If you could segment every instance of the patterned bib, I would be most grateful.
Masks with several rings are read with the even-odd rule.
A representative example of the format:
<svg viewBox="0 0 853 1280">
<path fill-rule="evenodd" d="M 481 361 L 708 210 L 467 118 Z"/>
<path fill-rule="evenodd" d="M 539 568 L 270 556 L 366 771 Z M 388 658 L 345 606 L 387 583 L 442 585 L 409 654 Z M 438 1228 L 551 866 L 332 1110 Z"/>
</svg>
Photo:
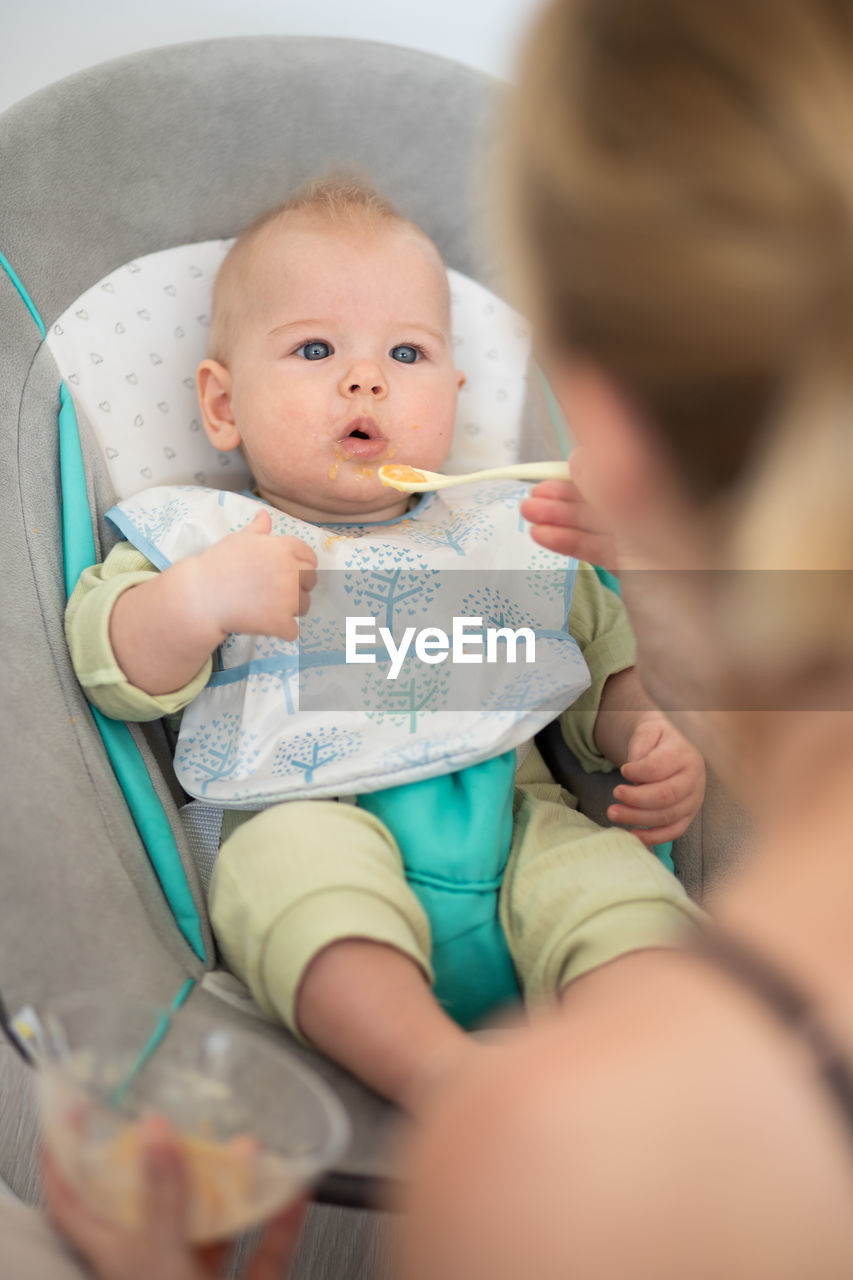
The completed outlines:
<svg viewBox="0 0 853 1280">
<path fill-rule="evenodd" d="M 496 756 L 528 740 L 590 686 L 589 669 L 566 627 L 578 563 L 534 545 L 518 510 L 527 487 L 511 481 L 467 486 L 425 496 L 403 516 L 380 523 L 309 524 L 269 507 L 275 535 L 298 536 L 317 553 L 319 578 L 297 640 L 230 634 L 219 649 L 209 684 L 184 712 L 175 759 L 177 777 L 190 795 L 229 808 L 257 809 L 281 800 L 362 794 L 447 773 Z M 252 495 L 188 486 L 152 488 L 116 505 L 106 518 L 160 570 L 250 524 L 262 504 Z M 456 620 L 463 619 L 463 642 L 457 654 L 449 644 Z M 535 638 L 535 662 L 528 639 L 507 640 L 508 632 Z M 346 643 L 355 618 L 358 643 Z M 405 662 L 398 658 L 408 634 Z"/>
</svg>

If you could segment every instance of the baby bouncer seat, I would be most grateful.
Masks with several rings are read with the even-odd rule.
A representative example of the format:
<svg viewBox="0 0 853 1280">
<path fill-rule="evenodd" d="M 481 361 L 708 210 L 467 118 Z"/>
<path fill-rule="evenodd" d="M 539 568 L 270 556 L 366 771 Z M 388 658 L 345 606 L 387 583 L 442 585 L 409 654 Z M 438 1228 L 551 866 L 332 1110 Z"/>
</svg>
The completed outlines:
<svg viewBox="0 0 853 1280">
<path fill-rule="evenodd" d="M 481 216 L 492 195 L 482 142 L 500 90 L 487 76 L 433 56 L 382 45 L 338 39 L 269 37 L 216 40 L 141 53 L 82 72 L 18 104 L 0 119 L 0 311 L 3 335 L 0 382 L 5 582 L 2 621 L 7 661 L 3 724 L 2 927 L 0 934 L 0 989 L 11 1011 L 79 989 L 107 988 L 113 999 L 208 1005 L 277 1039 L 288 1033 L 264 1021 L 243 991 L 218 968 L 200 874 L 180 811 L 187 801 L 173 777 L 163 725 L 122 726 L 93 715 L 72 673 L 62 628 L 65 601 L 83 567 L 106 554 L 115 537 L 102 518 L 117 497 L 162 481 L 240 488 L 239 460 L 206 451 L 195 408 L 194 369 L 203 353 L 211 279 L 230 238 L 308 179 L 342 166 L 366 175 L 433 238 L 451 269 L 460 363 L 470 381 L 461 399 L 453 466 L 460 471 L 512 460 L 558 457 L 567 451 L 529 358 L 529 335 L 501 300 L 502 274 L 484 245 Z M 334 1065 L 290 1042 L 334 1086 L 353 1122 L 353 1143 L 320 1192 L 340 1204 L 369 1201 L 384 1174 L 390 1109 Z M 0 1048 L 0 1176 L 23 1196 L 30 1196 L 34 1126 L 22 1069 L 8 1047 Z M 675 857 L 690 889 L 700 892 L 707 845 L 698 830 Z"/>
</svg>

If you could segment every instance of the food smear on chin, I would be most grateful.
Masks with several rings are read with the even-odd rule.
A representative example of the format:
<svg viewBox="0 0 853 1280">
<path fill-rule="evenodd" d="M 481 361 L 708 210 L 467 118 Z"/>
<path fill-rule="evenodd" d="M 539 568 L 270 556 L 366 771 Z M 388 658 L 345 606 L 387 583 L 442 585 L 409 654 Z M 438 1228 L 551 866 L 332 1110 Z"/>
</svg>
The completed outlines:
<svg viewBox="0 0 853 1280">
<path fill-rule="evenodd" d="M 338 472 L 342 461 L 346 460 L 346 455 L 338 442 L 334 442 L 334 460 L 328 472 L 328 478 L 333 481 L 337 478 Z"/>
<path fill-rule="evenodd" d="M 340 467 L 342 462 L 359 464 L 353 468 L 348 473 L 358 480 L 374 479 L 377 475 L 381 464 L 379 459 L 366 461 L 350 454 L 344 450 L 339 442 L 335 442 L 334 449 L 334 461 L 327 474 L 329 479 L 333 482 L 337 479 Z M 384 451 L 384 457 L 393 458 L 397 452 L 396 445 L 388 445 Z"/>
</svg>

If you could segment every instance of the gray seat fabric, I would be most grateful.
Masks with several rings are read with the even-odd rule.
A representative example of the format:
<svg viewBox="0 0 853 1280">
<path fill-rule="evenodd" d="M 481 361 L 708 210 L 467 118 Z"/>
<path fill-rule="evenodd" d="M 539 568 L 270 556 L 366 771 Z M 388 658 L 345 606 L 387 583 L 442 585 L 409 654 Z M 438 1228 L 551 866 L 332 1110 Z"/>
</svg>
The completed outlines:
<svg viewBox="0 0 853 1280">
<path fill-rule="evenodd" d="M 342 165 L 365 172 L 434 239 L 448 264 L 501 292 L 501 275 L 483 247 L 482 216 L 490 198 L 484 163 L 473 163 L 499 90 L 485 75 L 433 56 L 377 44 L 331 39 L 270 37 L 218 40 L 154 50 L 89 69 L 29 98 L 0 117 L 0 248 L 48 328 L 81 292 L 121 263 L 173 244 L 230 236 L 314 174 Z M 5 657 L 3 703 L 0 983 L 10 1009 L 74 989 L 108 986 L 117 1000 L 138 997 L 170 1002 L 188 977 L 199 979 L 216 963 L 202 888 L 178 815 L 180 800 L 157 727 L 133 730 L 175 833 L 202 926 L 208 961 L 200 962 L 179 934 L 122 797 L 85 700 L 71 671 L 65 644 L 57 439 L 58 375 L 33 318 L 7 274 L 0 272 L 0 484 L 5 572 L 0 626 Z M 354 1119 L 355 1141 L 342 1169 L 363 1174 L 381 1173 L 388 1108 L 328 1063 L 319 1066 L 341 1093 Z M 83 419 L 80 424 L 100 554 L 108 549 L 102 517 L 113 496 Z M 531 380 L 526 457 L 554 456 L 553 436 L 536 380 Z M 0 1113 L 0 1174 L 13 1184 L 17 1141 L 11 1107 Z M 244 1018 L 233 1001 L 222 1004 L 224 1017 Z M 192 1001 L 213 999 L 199 987 Z"/>
<path fill-rule="evenodd" d="M 232 235 L 311 176 L 342 165 L 366 173 L 435 239 L 448 264 L 494 287 L 473 216 L 477 184 L 471 157 L 497 90 L 486 76 L 432 56 L 373 44 L 330 39 L 245 38 L 159 49 L 89 69 L 22 102 L 0 118 L 0 248 L 48 328 L 80 293 L 115 267 L 160 247 Z M 2 872 L 3 929 L 0 933 L 0 984 L 11 1009 L 74 989 L 107 986 L 117 1000 L 138 997 L 170 1002 L 188 977 L 199 979 L 216 962 L 201 886 L 178 815 L 178 796 L 157 729 L 133 729 L 176 836 L 202 926 L 209 962 L 202 964 L 178 932 L 114 778 L 88 708 L 71 671 L 65 646 L 57 442 L 58 375 L 35 322 L 5 271 L 0 273 L 0 317 L 4 338 L 0 359 L 0 475 L 5 563 L 2 632 L 5 650 Z M 349 1105 L 357 1136 L 343 1169 L 378 1174 L 388 1110 L 372 1095 L 326 1063 L 320 1065 Z M 80 424 L 101 555 L 107 550 L 101 517 L 113 496 L 83 419 Z M 15 1108 L 4 1107 L 0 1127 L 0 1174 L 15 1185 Z M 553 443 L 541 405 L 530 417 L 529 457 L 552 454 Z M 220 1003 L 225 1016 L 243 1018 L 233 1001 Z M 199 987 L 192 1001 L 213 998 Z"/>
<path fill-rule="evenodd" d="M 200 801 L 191 801 L 180 809 L 179 814 L 190 854 L 198 872 L 203 888 L 208 891 L 219 846 L 222 823 L 222 811 Z"/>
</svg>

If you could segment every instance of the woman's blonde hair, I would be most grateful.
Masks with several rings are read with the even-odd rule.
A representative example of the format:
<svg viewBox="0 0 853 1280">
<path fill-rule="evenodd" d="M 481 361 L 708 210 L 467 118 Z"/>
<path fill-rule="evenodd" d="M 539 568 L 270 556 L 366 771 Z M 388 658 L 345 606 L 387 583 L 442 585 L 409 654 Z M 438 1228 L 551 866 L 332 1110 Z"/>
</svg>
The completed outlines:
<svg viewBox="0 0 853 1280">
<path fill-rule="evenodd" d="M 853 567 L 853 2 L 848 0 L 554 0 L 540 17 L 526 48 L 510 130 L 505 203 L 527 305 L 551 350 L 593 358 L 652 424 L 697 500 L 740 495 L 732 555 L 748 568 L 821 570 Z M 744 610 L 736 644 L 753 655 L 785 626 L 789 661 L 803 661 L 816 643 L 851 645 L 853 594 L 830 575 L 811 572 L 796 579 L 802 606 L 794 611 L 778 578 L 776 610 L 738 600 Z"/>
</svg>

